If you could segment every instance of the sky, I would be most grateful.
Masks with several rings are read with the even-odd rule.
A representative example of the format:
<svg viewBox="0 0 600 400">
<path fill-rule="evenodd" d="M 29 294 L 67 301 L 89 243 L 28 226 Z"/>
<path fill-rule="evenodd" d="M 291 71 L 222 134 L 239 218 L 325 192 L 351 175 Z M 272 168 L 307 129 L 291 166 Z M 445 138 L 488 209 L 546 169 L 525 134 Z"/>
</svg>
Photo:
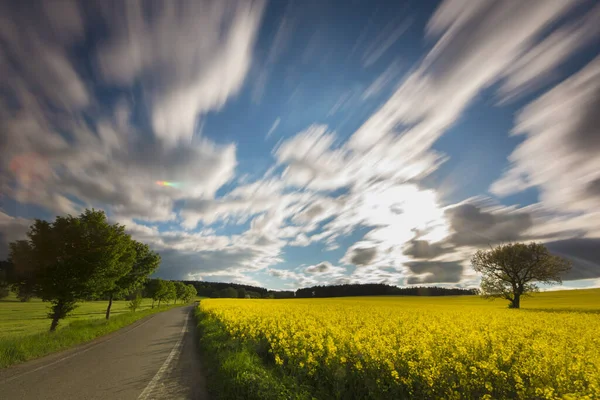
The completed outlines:
<svg viewBox="0 0 600 400">
<path fill-rule="evenodd" d="M 371 283 L 476 287 L 480 280 L 469 264 L 474 251 L 501 243 L 538 241 L 574 263 L 560 288 L 600 287 L 600 3 L 582 0 L 475 1 L 461 0 L 426 1 L 128 1 L 1 2 L 0 16 L 0 260 L 8 257 L 7 243 L 23 238 L 33 218 L 49 219 L 93 207 L 104 210 L 111 222 L 125 225 L 133 238 L 149 244 L 162 258 L 158 278 L 237 282 L 286 291 L 318 284 Z"/>
</svg>

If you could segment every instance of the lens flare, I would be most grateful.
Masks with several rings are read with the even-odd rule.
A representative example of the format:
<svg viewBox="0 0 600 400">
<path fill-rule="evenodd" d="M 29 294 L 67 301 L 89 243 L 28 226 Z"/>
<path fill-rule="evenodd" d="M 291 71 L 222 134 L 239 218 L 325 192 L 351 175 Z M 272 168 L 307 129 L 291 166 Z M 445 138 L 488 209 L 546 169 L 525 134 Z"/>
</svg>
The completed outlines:
<svg viewBox="0 0 600 400">
<path fill-rule="evenodd" d="M 156 181 L 156 184 L 162 186 L 176 187 L 180 187 L 180 183 L 179 182 L 161 181 Z"/>
</svg>

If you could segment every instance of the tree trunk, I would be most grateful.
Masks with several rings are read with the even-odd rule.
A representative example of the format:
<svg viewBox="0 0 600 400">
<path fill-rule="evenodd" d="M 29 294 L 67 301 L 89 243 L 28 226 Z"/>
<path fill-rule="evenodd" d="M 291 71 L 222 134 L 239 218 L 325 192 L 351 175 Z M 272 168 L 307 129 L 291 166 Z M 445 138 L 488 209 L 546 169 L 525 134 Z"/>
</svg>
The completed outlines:
<svg viewBox="0 0 600 400">
<path fill-rule="evenodd" d="M 54 332 L 56 329 L 59 323 L 59 321 L 61 317 L 64 313 L 63 314 L 64 303 L 61 301 L 57 301 L 52 307 L 51 309 L 52 311 L 50 315 L 52 318 L 51 326 L 50 328 L 50 332 Z"/>
<path fill-rule="evenodd" d="M 50 330 L 50 332 L 54 332 L 56 329 L 58 325 L 59 321 L 59 319 L 57 315 L 55 315 L 52 319 Z"/>
<path fill-rule="evenodd" d="M 161 299 L 159 299 L 158 304 L 158 308 L 160 308 Z"/>
<path fill-rule="evenodd" d="M 515 292 L 512 302 L 511 308 L 519 309 L 520 307 L 520 294 L 516 293 Z"/>
<path fill-rule="evenodd" d="M 109 297 L 109 303 L 106 312 L 106 320 L 108 320 L 110 316 L 110 312 L 113 300 L 113 294 L 111 293 Z"/>
</svg>

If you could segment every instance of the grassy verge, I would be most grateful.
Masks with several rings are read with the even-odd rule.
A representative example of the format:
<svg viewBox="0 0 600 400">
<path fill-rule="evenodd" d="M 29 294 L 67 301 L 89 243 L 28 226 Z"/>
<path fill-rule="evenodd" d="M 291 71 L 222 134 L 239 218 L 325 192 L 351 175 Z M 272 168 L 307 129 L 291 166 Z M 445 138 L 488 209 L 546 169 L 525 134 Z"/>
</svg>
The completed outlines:
<svg viewBox="0 0 600 400">
<path fill-rule="evenodd" d="M 136 312 L 127 312 L 113 316 L 108 321 L 102 318 L 76 320 L 53 333 L 43 332 L 22 336 L 15 336 L 0 338 L 0 368 L 6 367 L 78 345 L 115 331 L 133 323 L 147 316 L 175 307 L 183 306 L 180 304 L 168 306 L 161 306 L 161 308 L 147 309 Z"/>
<path fill-rule="evenodd" d="M 219 321 L 204 314 L 197 308 L 195 313 L 199 331 L 200 347 L 208 368 L 208 389 L 214 399 L 229 400 L 239 399 L 252 400 L 290 400 L 313 399 L 307 389 L 301 386 L 292 378 L 283 374 L 258 355 L 266 351 L 263 349 L 258 349 L 231 338 Z"/>
</svg>

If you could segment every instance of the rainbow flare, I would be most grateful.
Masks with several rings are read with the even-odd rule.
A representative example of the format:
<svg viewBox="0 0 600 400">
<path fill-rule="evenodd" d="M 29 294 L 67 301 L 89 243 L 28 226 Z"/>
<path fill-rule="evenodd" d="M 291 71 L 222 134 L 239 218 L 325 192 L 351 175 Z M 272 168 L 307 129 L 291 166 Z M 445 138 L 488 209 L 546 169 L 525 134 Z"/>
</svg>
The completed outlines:
<svg viewBox="0 0 600 400">
<path fill-rule="evenodd" d="M 180 183 L 176 182 L 164 181 L 156 181 L 156 185 L 157 184 L 161 186 L 178 187 L 180 186 Z"/>
</svg>

